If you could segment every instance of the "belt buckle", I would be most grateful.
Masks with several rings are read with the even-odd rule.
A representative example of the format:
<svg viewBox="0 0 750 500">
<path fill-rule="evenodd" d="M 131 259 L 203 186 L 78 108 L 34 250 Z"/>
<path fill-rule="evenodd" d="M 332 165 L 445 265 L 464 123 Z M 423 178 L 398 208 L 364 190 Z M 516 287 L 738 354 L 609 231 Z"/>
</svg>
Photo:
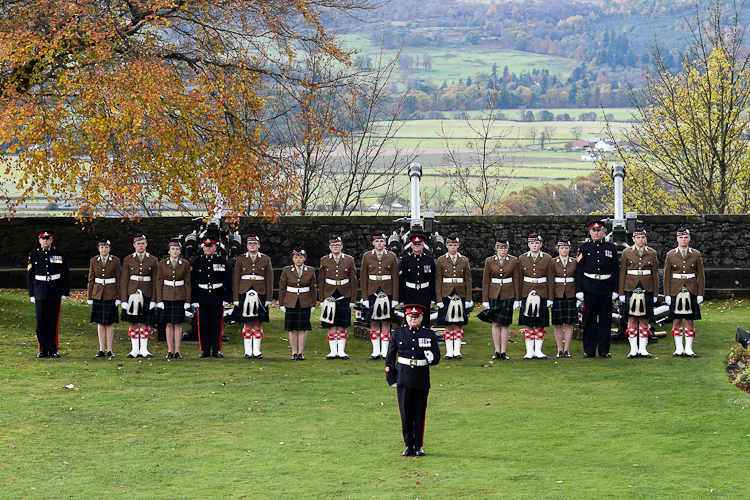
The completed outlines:
<svg viewBox="0 0 750 500">
<path fill-rule="evenodd" d="M 452 283 L 458 283 L 458 279 L 456 278 L 452 278 Z"/>
<path fill-rule="evenodd" d="M 256 275 L 249 275 L 251 276 L 247 279 L 251 280 L 255 280 L 257 279 Z"/>
<path fill-rule="evenodd" d="M 376 281 L 382 281 L 382 276 L 378 275 L 380 276 L 376 276 Z"/>
<path fill-rule="evenodd" d="M 422 286 L 421 283 L 416 283 L 415 288 L 416 290 L 420 290 Z"/>
<path fill-rule="evenodd" d="M 603 276 L 599 274 L 595 274 L 595 279 L 600 280 L 601 280 L 601 276 Z"/>
<path fill-rule="evenodd" d="M 207 284 L 208 290 L 213 290 L 213 285 L 214 284 L 211 283 Z"/>
<path fill-rule="evenodd" d="M 51 281 L 51 275 L 46 275 L 45 280 L 46 281 Z"/>
<path fill-rule="evenodd" d="M 643 275 L 643 271 L 642 270 L 638 270 L 638 275 Z"/>
<path fill-rule="evenodd" d="M 340 280 L 336 280 L 336 286 L 341 286 L 342 284 Z"/>
<path fill-rule="evenodd" d="M 410 359 L 409 365 L 413 367 L 416 366 L 418 366 L 417 362 L 419 361 L 415 359 Z"/>
<path fill-rule="evenodd" d="M 142 276 L 138 276 L 138 281 L 140 282 L 144 281 L 144 277 Z"/>
</svg>

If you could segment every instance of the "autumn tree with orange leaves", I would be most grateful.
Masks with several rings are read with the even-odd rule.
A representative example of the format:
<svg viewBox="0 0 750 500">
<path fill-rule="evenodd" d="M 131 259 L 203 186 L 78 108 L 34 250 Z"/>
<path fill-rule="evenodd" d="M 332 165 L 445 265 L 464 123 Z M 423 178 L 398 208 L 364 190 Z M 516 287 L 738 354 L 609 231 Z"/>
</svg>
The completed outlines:
<svg viewBox="0 0 750 500">
<path fill-rule="evenodd" d="M 270 97 L 277 82 L 295 81 L 298 85 L 322 88 L 340 83 L 322 80 L 296 58 L 297 49 L 302 43 L 347 68 L 350 54 L 342 50 L 336 33 L 324 27 L 324 19 L 334 15 L 357 16 L 377 6 L 374 0 L 82 0 L 0 0 L 0 139 L 18 158 L 4 157 L 6 175 L 16 175 L 18 196 L 7 199 L 8 213 L 32 199 L 73 201 L 83 208 L 76 215 L 86 217 L 115 212 L 130 217 L 175 210 L 186 213 L 209 213 L 219 202 L 230 216 L 257 215 L 273 218 L 292 209 L 289 193 L 296 188 L 294 177 L 283 175 L 283 156 L 266 142 L 266 124 L 275 110 Z"/>
</svg>

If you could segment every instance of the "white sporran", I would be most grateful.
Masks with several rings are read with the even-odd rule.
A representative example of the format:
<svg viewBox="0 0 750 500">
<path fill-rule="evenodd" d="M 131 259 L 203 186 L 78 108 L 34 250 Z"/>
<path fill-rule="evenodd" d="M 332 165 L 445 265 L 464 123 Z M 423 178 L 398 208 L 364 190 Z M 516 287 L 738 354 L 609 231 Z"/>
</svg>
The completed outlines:
<svg viewBox="0 0 750 500">
<path fill-rule="evenodd" d="M 446 308 L 446 313 L 445 318 L 446 322 L 451 323 L 462 323 L 465 319 L 464 308 L 464 304 L 462 298 L 457 295 L 453 295 L 449 297 L 449 302 Z"/>
<path fill-rule="evenodd" d="M 646 301 L 645 292 L 642 287 L 637 287 L 633 292 L 630 298 L 629 303 L 629 315 L 632 316 L 641 317 L 646 315 Z"/>
<path fill-rule="evenodd" d="M 383 291 L 377 293 L 373 305 L 373 311 L 371 319 L 374 320 L 389 320 L 391 316 L 391 312 L 390 301 L 388 297 Z"/>
<path fill-rule="evenodd" d="M 255 318 L 260 315 L 261 303 L 257 291 L 251 289 L 245 294 L 245 298 L 243 302 L 243 309 L 242 316 L 245 318 Z"/>
<path fill-rule="evenodd" d="M 683 286 L 682 290 L 677 295 L 675 298 L 675 307 L 674 314 L 685 315 L 692 314 L 692 307 L 691 303 L 690 294 L 687 288 Z"/>
<path fill-rule="evenodd" d="M 538 318 L 540 311 L 541 299 L 533 289 L 527 297 L 526 300 L 524 312 L 524 316 L 531 318 Z"/>
<path fill-rule="evenodd" d="M 323 323 L 327 323 L 332 324 L 334 321 L 336 309 L 336 299 L 333 297 L 327 297 L 321 302 L 321 306 L 320 321 Z"/>
<path fill-rule="evenodd" d="M 144 303 L 142 291 L 139 289 L 128 297 L 128 314 L 132 316 L 139 316 L 143 314 Z"/>
</svg>

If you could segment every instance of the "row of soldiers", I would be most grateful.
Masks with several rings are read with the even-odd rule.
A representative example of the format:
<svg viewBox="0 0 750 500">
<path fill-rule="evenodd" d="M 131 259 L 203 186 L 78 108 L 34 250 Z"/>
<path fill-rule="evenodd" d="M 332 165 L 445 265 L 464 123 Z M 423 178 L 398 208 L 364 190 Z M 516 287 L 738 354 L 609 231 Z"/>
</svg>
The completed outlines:
<svg viewBox="0 0 750 500">
<path fill-rule="evenodd" d="M 604 240 L 604 223 L 598 220 L 588 223 L 591 240 L 580 245 L 576 259 L 570 255 L 571 240 L 559 237 L 556 257 L 541 251 L 542 237 L 534 232 L 527 237 L 529 251 L 517 257 L 509 255 L 507 237 L 496 238 L 495 255 L 485 259 L 480 319 L 491 323 L 495 352 L 492 359 L 508 359 L 507 346 L 514 310 L 519 309 L 518 325 L 522 325 L 527 359 L 547 359 L 541 348 L 551 320 L 554 327 L 558 358 L 568 357 L 579 306 L 583 303 L 584 357 L 610 357 L 612 302 L 618 299 L 626 305 L 631 357 L 651 357 L 647 350 L 649 325 L 658 293 L 658 259 L 654 250 L 646 245 L 646 231 L 639 227 L 633 234 L 633 246 L 626 249 L 619 260 L 615 245 Z M 225 258 L 216 254 L 218 240 L 210 235 L 201 239 L 202 254 L 191 262 L 182 258 L 179 239 L 169 242 L 169 256 L 161 261 L 147 252 L 147 238 L 139 233 L 133 239 L 134 252 L 121 261 L 110 253 L 110 241 L 98 241 L 99 255 L 90 260 L 87 300 L 92 307 L 91 322 L 97 324 L 100 347 L 97 357 L 113 357 L 114 322 L 128 322 L 132 349 L 128 357 L 152 357 L 147 345 L 157 318 L 166 325 L 167 359 L 180 359 L 181 324 L 195 313 L 197 317 L 200 357 L 223 357 L 220 346 L 225 313 L 242 325 L 245 359 L 262 359 L 263 324 L 268 322 L 273 289 L 273 269 L 270 257 L 260 252 L 260 239 L 256 234 L 247 236 L 247 252 L 237 258 L 233 268 Z M 424 252 L 426 236 L 412 233 L 407 254 L 400 258 L 385 249 L 385 233 L 377 231 L 372 234 L 373 249 L 362 256 L 359 277 L 365 321 L 370 323 L 371 360 L 384 358 L 390 341 L 392 309 L 401 303 L 421 305 L 427 311 L 437 304 L 436 324 L 445 328 L 446 359 L 460 359 L 463 331 L 473 307 L 470 261 L 458 252 L 460 240 L 454 233 L 446 238 L 447 253 L 436 259 Z M 329 254 L 322 258 L 318 272 L 306 264 L 307 250 L 299 245 L 292 250 L 292 265 L 283 268 L 277 293 L 295 360 L 304 360 L 304 349 L 316 305 L 320 303 L 320 323 L 326 329 L 330 350 L 327 359 L 348 358 L 345 348 L 358 286 L 354 257 L 343 253 L 343 241 L 337 234 L 329 237 Z M 665 294 L 670 310 L 677 355 L 695 356 L 691 343 L 695 335 L 694 320 L 699 318 L 705 282 L 700 253 L 690 247 L 689 231 L 682 226 L 677 232 L 678 247 L 668 253 L 664 272 Z M 70 274 L 64 252 L 52 246 L 54 231 L 39 231 L 40 248 L 29 254 L 28 289 L 37 311 L 38 357 L 57 356 L 57 337 L 60 303 L 70 292 Z M 422 326 L 430 328 L 430 314 L 425 314 Z"/>
</svg>

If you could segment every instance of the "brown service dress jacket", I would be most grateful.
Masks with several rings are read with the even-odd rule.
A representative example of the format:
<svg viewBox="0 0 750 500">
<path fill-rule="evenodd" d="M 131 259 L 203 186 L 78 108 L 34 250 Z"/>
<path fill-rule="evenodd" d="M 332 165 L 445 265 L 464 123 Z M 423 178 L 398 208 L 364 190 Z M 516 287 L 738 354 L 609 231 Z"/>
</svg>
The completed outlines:
<svg viewBox="0 0 750 500">
<path fill-rule="evenodd" d="M 554 300 L 554 290 L 555 286 L 554 277 L 554 268 L 552 259 L 549 254 L 540 251 L 536 263 L 531 256 L 531 251 L 519 256 L 520 278 L 522 282 L 521 287 L 521 295 L 524 299 L 533 289 L 541 299 Z M 545 282 L 539 282 L 527 281 L 527 279 L 533 280 L 537 280 L 546 278 Z"/>
<path fill-rule="evenodd" d="M 233 301 L 239 301 L 239 296 L 248 292 L 252 286 L 259 295 L 265 295 L 267 301 L 272 301 L 272 295 L 274 275 L 270 256 L 257 252 L 254 263 L 248 251 L 238 257 L 235 264 L 233 279 Z"/>
<path fill-rule="evenodd" d="M 298 299 L 302 308 L 309 308 L 315 306 L 316 288 L 316 281 L 315 272 L 312 267 L 305 265 L 302 266 L 303 272 L 301 278 L 298 277 L 295 267 L 292 265 L 283 268 L 280 280 L 278 297 L 280 305 L 289 308 L 295 308 Z M 300 293 L 296 292 L 288 291 L 288 287 L 301 288 L 309 287 L 309 291 Z"/>
<path fill-rule="evenodd" d="M 159 262 L 155 290 L 156 302 L 171 301 L 179 301 L 183 300 L 189 303 L 191 302 L 191 265 L 184 259 L 178 257 L 176 267 L 173 267 L 169 258 Z M 183 284 L 176 286 L 166 284 L 165 281 L 183 281 Z"/>
<path fill-rule="evenodd" d="M 105 301 L 118 299 L 119 293 L 118 287 L 121 270 L 121 264 L 118 257 L 110 255 L 107 260 L 106 264 L 102 266 L 102 261 L 101 256 L 91 257 L 88 278 L 88 288 L 87 299 L 90 300 L 96 299 Z M 115 280 L 114 282 L 104 284 L 96 282 L 96 279 L 103 280 Z"/>
<path fill-rule="evenodd" d="M 321 301 L 328 297 L 333 296 L 337 290 L 341 296 L 351 299 L 350 301 L 356 300 L 358 285 L 354 258 L 352 256 L 342 253 L 337 264 L 332 254 L 330 254 L 321 258 L 320 268 L 318 280 L 319 282 L 319 300 Z"/>
<path fill-rule="evenodd" d="M 705 289 L 705 277 L 703 263 L 699 252 L 692 248 L 688 248 L 686 257 L 683 259 L 679 249 L 674 249 L 669 251 L 665 262 L 664 275 L 664 287 L 665 293 L 673 297 L 677 295 L 685 285 L 690 293 L 697 296 L 703 296 Z M 685 274 L 693 274 L 696 276 L 685 279 L 680 276 Z"/>
<path fill-rule="evenodd" d="M 553 258 L 554 286 L 555 291 L 554 296 L 556 299 L 561 298 L 574 298 L 576 293 L 575 276 L 577 265 L 577 260 L 569 255 L 567 265 L 563 266 L 562 257 Z"/>
<path fill-rule="evenodd" d="M 120 300 L 125 303 L 131 294 L 140 289 L 143 295 L 153 299 L 154 286 L 156 281 L 158 268 L 158 259 L 146 251 L 142 263 L 138 258 L 134 252 L 123 259 L 119 283 L 120 289 Z M 131 275 L 142 279 L 140 280 L 134 280 L 130 279 Z M 143 281 L 143 278 L 150 278 L 150 281 Z M 148 304 L 144 304 L 145 309 L 149 307 Z"/>
<path fill-rule="evenodd" d="M 399 273 L 398 260 L 395 254 L 384 249 L 382 259 L 379 261 L 375 249 L 365 253 L 362 259 L 361 272 L 360 276 L 362 291 L 362 298 L 366 300 L 369 296 L 374 294 L 380 289 L 394 300 L 399 301 Z"/>
<path fill-rule="evenodd" d="M 521 301 L 521 296 L 520 277 L 517 257 L 508 255 L 502 259 L 497 255 L 486 258 L 484 268 L 482 301 L 487 303 L 491 299 Z M 512 279 L 511 283 L 492 283 L 492 278 L 499 279 Z"/>
<path fill-rule="evenodd" d="M 627 292 L 633 291 L 637 287 L 640 282 L 645 290 L 658 296 L 659 284 L 658 272 L 659 268 L 658 259 L 656 251 L 646 245 L 644 248 L 643 255 L 639 255 L 635 246 L 629 247 L 623 250 L 620 267 L 619 288 L 619 295 L 623 295 Z"/>
<path fill-rule="evenodd" d="M 450 258 L 449 252 L 437 259 L 435 280 L 436 292 L 436 303 L 443 302 L 444 297 L 451 295 L 454 291 L 465 301 L 472 301 L 472 281 L 470 265 L 468 258 L 457 253 L 455 266 Z M 457 282 L 461 280 L 464 282 Z"/>
</svg>

